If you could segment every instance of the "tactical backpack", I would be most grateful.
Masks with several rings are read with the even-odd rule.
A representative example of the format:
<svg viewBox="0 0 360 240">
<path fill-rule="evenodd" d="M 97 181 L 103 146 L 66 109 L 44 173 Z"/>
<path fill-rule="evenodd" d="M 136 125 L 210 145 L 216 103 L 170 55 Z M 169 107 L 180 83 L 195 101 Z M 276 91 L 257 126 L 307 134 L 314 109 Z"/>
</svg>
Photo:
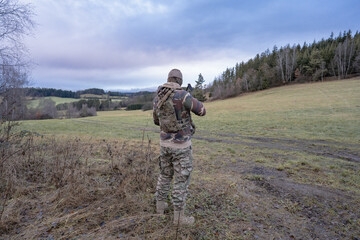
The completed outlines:
<svg viewBox="0 0 360 240">
<path fill-rule="evenodd" d="M 161 131 L 168 133 L 173 133 L 177 132 L 181 129 L 181 125 L 178 123 L 172 99 L 173 99 L 174 93 L 175 95 L 174 89 L 168 88 L 162 88 L 158 93 L 159 102 L 158 102 L 156 110 L 156 113 L 159 119 L 159 122 Z"/>
</svg>

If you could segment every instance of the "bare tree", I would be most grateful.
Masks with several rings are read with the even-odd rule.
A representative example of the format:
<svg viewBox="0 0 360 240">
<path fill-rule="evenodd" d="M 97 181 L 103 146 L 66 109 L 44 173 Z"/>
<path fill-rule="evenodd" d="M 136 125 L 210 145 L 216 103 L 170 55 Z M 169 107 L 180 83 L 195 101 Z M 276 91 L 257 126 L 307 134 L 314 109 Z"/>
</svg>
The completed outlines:
<svg viewBox="0 0 360 240">
<path fill-rule="evenodd" d="M 320 66 L 321 74 L 321 81 L 325 80 L 324 79 L 324 73 L 326 73 L 327 72 L 326 65 L 325 61 L 322 61 Z"/>
<path fill-rule="evenodd" d="M 32 11 L 29 5 L 19 3 L 17 0 L 0 0 L 0 174 L 0 180 L 7 180 L 1 182 L 2 190 L 6 190 L 0 192 L 1 205 L 3 210 L 10 195 L 11 183 L 4 174 L 4 166 L 7 166 L 14 155 L 22 149 L 24 149 L 25 144 L 21 135 L 14 133 L 13 128 L 16 124 L 13 120 L 21 118 L 20 114 L 25 115 L 24 107 L 26 108 L 23 100 L 22 87 L 26 82 L 27 76 L 25 56 L 26 51 L 22 43 L 22 38 L 25 34 L 29 33 L 33 26 L 32 18 Z M 1 221 L 1 212 L 0 213 L 0 223 Z M 12 175 L 16 175 L 15 171 Z"/>
<path fill-rule="evenodd" d="M 249 92 L 249 79 L 248 72 L 250 71 L 248 71 L 244 73 L 243 78 L 242 85 L 242 89 L 247 92 L 248 90 Z"/>
<path fill-rule="evenodd" d="M 340 42 L 338 45 L 336 49 L 334 58 L 332 64 L 335 69 L 336 67 L 338 79 L 342 79 L 347 77 L 351 68 L 351 61 L 354 56 L 355 52 L 354 40 L 350 38 L 347 37 L 344 42 Z"/>
<path fill-rule="evenodd" d="M 68 103 L 68 108 L 66 112 L 66 117 L 69 118 L 78 118 L 80 116 L 80 112 L 79 111 L 73 104 L 74 103 Z"/>
<path fill-rule="evenodd" d="M 19 118 L 19 111 L 25 107 L 21 102 L 23 100 L 20 88 L 27 83 L 27 71 L 26 50 L 22 42 L 24 36 L 30 33 L 34 25 L 32 18 L 33 14 L 31 6 L 28 4 L 23 4 L 16 0 L 0 0 L 0 98 L 1 96 L 0 106 L 1 122 L 15 120 Z"/>
<path fill-rule="evenodd" d="M 296 52 L 296 46 L 291 47 L 288 45 L 285 47 L 280 49 L 277 56 L 277 62 L 280 73 L 283 83 L 291 82 L 292 80 L 292 76 L 296 66 L 297 55 Z"/>
<path fill-rule="evenodd" d="M 354 61 L 354 68 L 357 73 L 360 73 L 360 49 L 357 53 L 357 54 Z"/>
<path fill-rule="evenodd" d="M 1 64 L 23 64 L 23 55 L 25 48 L 22 42 L 23 37 L 31 32 L 33 28 L 34 24 L 32 20 L 33 14 L 31 6 L 32 5 L 19 3 L 19 0 L 0 0 L 0 50 Z"/>
<path fill-rule="evenodd" d="M 53 100 L 49 99 L 41 99 L 38 106 L 40 113 L 40 118 L 45 119 L 50 119 L 57 118 L 57 113 L 56 104 Z"/>
</svg>

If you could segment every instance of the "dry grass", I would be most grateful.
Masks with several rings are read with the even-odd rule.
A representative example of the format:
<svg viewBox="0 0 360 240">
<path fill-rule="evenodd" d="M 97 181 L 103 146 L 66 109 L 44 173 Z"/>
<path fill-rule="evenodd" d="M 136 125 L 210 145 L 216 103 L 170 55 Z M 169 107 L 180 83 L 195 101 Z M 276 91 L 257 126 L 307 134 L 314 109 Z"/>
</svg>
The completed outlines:
<svg viewBox="0 0 360 240">
<path fill-rule="evenodd" d="M 125 143 L 89 140 L 80 138 L 61 140 L 27 136 L 13 148 L 14 153 L 3 167 L 0 178 L 2 182 L 1 187 L 1 213 L 0 230 L 5 238 L 14 239 L 22 238 L 31 239 L 47 238 L 64 239 L 78 237 L 110 236 L 121 233 L 128 236 L 136 236 L 140 233 L 138 229 L 144 220 L 157 219 L 162 220 L 159 216 L 153 215 L 152 193 L 154 192 L 155 180 L 154 171 L 155 167 L 154 154 L 149 144 L 140 151 Z M 15 153 L 17 147 L 22 150 Z"/>
<path fill-rule="evenodd" d="M 154 148 L 150 141 L 124 142 L 85 138 L 55 138 L 35 136 L 27 132 L 13 148 L 14 154 L 6 160 L 9 164 L 5 166 L 0 176 L 2 193 L 0 209 L 3 209 L 0 224 L 0 239 L 137 239 L 211 239 L 223 237 L 227 239 L 243 239 L 237 234 L 244 229 L 248 229 L 249 225 L 245 220 L 245 215 L 239 207 L 240 199 L 234 196 L 234 186 L 222 180 L 216 184 L 199 179 L 195 185 L 191 187 L 187 210 L 197 219 L 196 226 L 184 228 L 172 226 L 172 204 L 164 216 L 155 214 L 154 194 L 158 172 L 157 159 Z"/>
</svg>

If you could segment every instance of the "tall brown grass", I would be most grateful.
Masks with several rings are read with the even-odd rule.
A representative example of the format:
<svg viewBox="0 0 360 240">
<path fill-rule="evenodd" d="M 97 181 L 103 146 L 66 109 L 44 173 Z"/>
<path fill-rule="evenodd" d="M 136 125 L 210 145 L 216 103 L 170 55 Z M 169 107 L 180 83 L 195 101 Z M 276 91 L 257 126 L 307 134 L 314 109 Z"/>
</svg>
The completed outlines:
<svg viewBox="0 0 360 240">
<path fill-rule="evenodd" d="M 0 186 L 1 195 L 0 202 L 0 236 L 11 239 L 25 238 L 30 239 L 46 238 L 51 239 L 63 239 L 76 237 L 81 239 L 102 237 L 111 238 L 123 237 L 136 239 L 140 236 L 148 236 L 159 240 L 170 222 L 158 215 L 154 214 L 154 204 L 153 195 L 155 190 L 157 162 L 149 140 L 147 145 L 143 143 L 131 144 L 124 142 L 101 140 L 73 138 L 74 139 L 37 136 L 28 132 L 23 132 L 7 142 L 9 147 L 2 147 L 1 159 Z"/>
</svg>

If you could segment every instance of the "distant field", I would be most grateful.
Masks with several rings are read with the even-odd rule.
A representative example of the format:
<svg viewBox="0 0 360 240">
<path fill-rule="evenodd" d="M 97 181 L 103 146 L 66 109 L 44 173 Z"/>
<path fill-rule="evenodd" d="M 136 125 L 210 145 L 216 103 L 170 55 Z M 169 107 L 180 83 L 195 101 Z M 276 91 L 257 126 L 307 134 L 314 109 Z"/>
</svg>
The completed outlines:
<svg viewBox="0 0 360 240">
<path fill-rule="evenodd" d="M 83 98 L 87 99 L 90 98 L 104 99 L 108 99 L 108 95 L 104 94 L 105 95 L 88 94 L 81 94 L 80 97 Z M 127 99 L 127 97 L 114 96 L 110 96 L 110 98 L 116 100 L 120 100 Z"/>
<path fill-rule="evenodd" d="M 72 98 L 68 98 L 52 97 L 43 97 L 46 99 L 50 99 L 54 101 L 57 104 L 67 103 L 79 101 L 79 99 Z M 33 100 L 29 100 L 28 103 L 28 107 L 31 108 L 35 108 L 39 105 L 40 99 L 37 99 Z"/>
<path fill-rule="evenodd" d="M 212 239 L 214 226 L 207 222 L 198 207 L 205 203 L 214 208 L 207 216 L 217 222 L 216 229 L 220 228 L 228 236 L 235 236 L 239 221 L 248 224 L 250 230 L 246 230 L 249 238 L 267 239 L 270 235 L 277 239 L 289 239 L 292 232 L 296 238 L 308 239 L 317 237 L 321 239 L 335 239 L 342 235 L 349 239 L 359 233 L 360 200 L 360 77 L 348 80 L 300 84 L 270 89 L 230 99 L 205 103 L 208 114 L 204 117 L 192 117 L 198 129 L 193 139 L 194 153 L 193 195 L 189 200 L 189 208 L 199 220 L 199 228 L 203 229 L 208 239 Z M 114 111 L 110 112 L 98 112 L 98 116 L 77 119 L 22 121 L 21 128 L 48 135 L 63 136 L 80 136 L 129 141 L 140 141 L 143 137 L 151 139 L 154 146 L 158 146 L 158 127 L 153 125 L 151 111 Z M 236 204 L 231 202 L 221 203 L 226 205 L 229 212 L 218 212 L 218 207 L 211 205 L 211 199 L 218 198 L 235 199 Z M 232 216 L 239 220 L 231 222 Z M 222 213 L 229 217 L 224 220 Z M 345 224 L 343 219 L 349 219 Z M 227 224 L 221 225 L 225 220 Z M 223 239 L 235 239 L 231 237 Z"/>
<path fill-rule="evenodd" d="M 80 100 L 82 99 L 70 98 L 52 97 L 43 97 L 46 99 L 50 99 L 54 101 L 55 101 L 56 104 L 60 104 L 64 103 L 75 102 Z M 83 99 L 87 99 L 96 98 L 101 100 L 102 98 L 103 100 L 107 99 L 107 95 L 102 95 L 88 94 L 84 94 L 80 96 Z M 40 98 L 36 98 L 38 99 L 28 101 L 28 107 L 31 108 L 36 108 L 38 105 L 40 101 Z M 127 99 L 127 97 L 123 97 L 111 96 L 112 101 L 120 101 L 126 99 Z"/>
</svg>

